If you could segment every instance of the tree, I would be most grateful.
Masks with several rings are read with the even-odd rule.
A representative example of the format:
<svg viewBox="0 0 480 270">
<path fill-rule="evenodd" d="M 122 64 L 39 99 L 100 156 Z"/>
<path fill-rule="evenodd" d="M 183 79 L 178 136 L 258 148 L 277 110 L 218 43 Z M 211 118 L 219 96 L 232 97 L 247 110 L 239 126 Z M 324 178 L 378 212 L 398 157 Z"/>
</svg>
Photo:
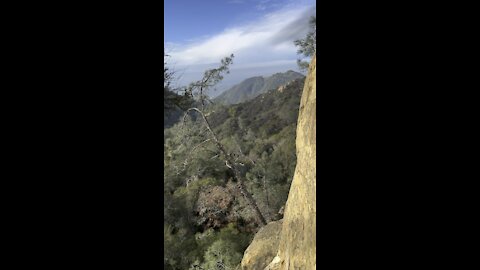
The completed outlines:
<svg viewBox="0 0 480 270">
<path fill-rule="evenodd" d="M 254 211 L 260 224 L 266 225 L 266 221 L 255 200 L 251 194 L 248 191 L 245 185 L 244 180 L 240 173 L 237 161 L 232 153 L 228 152 L 224 145 L 219 139 L 216 133 L 214 132 L 208 119 L 207 106 L 209 101 L 206 91 L 222 80 L 224 73 L 229 73 L 229 67 L 232 63 L 234 55 L 233 54 L 223 59 L 222 58 L 220 67 L 206 71 L 202 79 L 196 82 L 191 83 L 187 88 L 185 92 L 197 101 L 198 107 L 191 107 L 186 110 L 184 117 L 184 123 L 190 112 L 193 112 L 199 114 L 210 136 L 210 138 L 201 143 L 213 143 L 219 152 L 218 154 L 223 158 L 225 165 L 231 173 L 233 179 L 232 180 L 237 183 L 237 187 L 242 195 Z"/>
<path fill-rule="evenodd" d="M 209 242 L 204 253 L 204 261 L 202 267 L 196 269 L 213 270 L 235 270 L 240 268 L 240 264 L 243 256 L 244 251 L 251 241 L 251 237 L 245 234 L 241 234 L 233 224 L 229 224 L 227 227 L 223 228 L 211 238 L 205 240 Z"/>
<path fill-rule="evenodd" d="M 177 93 L 178 91 L 172 87 L 172 83 L 174 78 L 175 72 L 169 68 L 166 59 L 170 56 L 164 53 L 164 113 L 167 114 L 179 109 L 185 109 L 190 105 L 192 100 L 185 93 L 181 95 Z"/>
<path fill-rule="evenodd" d="M 304 56 L 305 57 L 310 57 L 314 55 L 316 51 L 316 16 L 312 16 L 309 21 L 309 26 L 310 30 L 309 31 L 304 39 L 295 40 L 294 43 L 298 48 L 298 49 L 297 53 Z M 309 63 L 298 58 L 297 63 L 299 67 L 302 71 L 306 71 L 308 69 Z"/>
</svg>

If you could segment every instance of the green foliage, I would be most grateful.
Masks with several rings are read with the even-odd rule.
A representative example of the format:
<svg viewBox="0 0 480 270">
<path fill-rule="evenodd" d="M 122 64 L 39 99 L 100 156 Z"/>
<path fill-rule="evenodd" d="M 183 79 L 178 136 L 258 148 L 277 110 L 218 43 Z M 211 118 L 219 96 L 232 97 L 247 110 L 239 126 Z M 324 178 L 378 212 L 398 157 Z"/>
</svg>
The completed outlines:
<svg viewBox="0 0 480 270">
<path fill-rule="evenodd" d="M 164 265 L 166 269 L 219 269 L 220 264 L 227 269 L 234 269 L 238 267 L 244 251 L 252 238 L 255 226 L 252 221 L 253 213 L 241 196 L 230 209 L 240 219 L 218 230 L 197 227 L 196 218 L 194 211 L 200 191 L 207 186 L 227 186 L 228 171 L 215 145 L 210 141 L 204 142 L 211 138 L 200 118 L 189 116 L 184 124 L 179 123 L 165 129 L 164 154 L 164 183 L 166 191 L 164 199 L 165 211 L 164 215 L 165 257 Z M 296 164 L 295 141 L 296 125 L 301 94 L 304 79 L 291 82 L 282 92 L 272 90 L 258 96 L 250 101 L 231 106 L 227 106 L 219 104 L 206 108 L 206 113 L 210 113 L 209 120 L 219 139 L 239 163 L 244 164 L 239 167 L 241 175 L 245 178 L 248 190 L 255 198 L 262 212 L 269 218 L 274 218 L 279 209 L 285 204 Z"/>
<path fill-rule="evenodd" d="M 177 230 L 171 226 L 167 225 L 164 228 L 164 264 L 165 268 L 170 269 L 188 269 L 191 263 L 192 258 L 198 258 L 200 257 L 194 237 L 192 235 L 188 230 L 181 228 Z"/>
<path fill-rule="evenodd" d="M 222 240 L 218 240 L 213 243 L 207 250 L 204 257 L 205 262 L 203 265 L 204 268 L 209 269 L 234 269 L 241 261 L 243 253 L 239 251 L 236 243 L 234 242 Z"/>
<path fill-rule="evenodd" d="M 201 80 L 191 83 L 185 90 L 186 95 L 196 99 L 202 106 L 202 111 L 205 105 L 208 98 L 206 94 L 206 91 L 214 86 L 218 83 L 224 78 L 224 74 L 229 74 L 229 67 L 233 62 L 234 54 L 229 55 L 231 56 L 225 58 L 221 60 L 221 63 L 219 67 L 205 71 L 203 78 Z"/>
<path fill-rule="evenodd" d="M 210 233 L 210 238 L 202 241 L 210 241 L 210 242 L 204 253 L 204 262 L 201 266 L 205 269 L 236 269 L 240 264 L 244 251 L 251 240 L 251 235 L 243 234 L 235 228 L 234 224 L 230 224 L 225 228 L 221 229 L 219 233 L 213 234 Z"/>
<path fill-rule="evenodd" d="M 312 15 L 309 22 L 309 26 L 310 30 L 309 31 L 304 39 L 295 40 L 294 43 L 298 48 L 298 49 L 297 53 L 308 57 L 314 55 L 316 50 L 316 17 Z"/>
<path fill-rule="evenodd" d="M 193 101 L 190 97 L 186 96 L 185 94 L 181 95 L 177 93 L 177 90 L 172 87 L 172 83 L 174 79 L 175 72 L 168 67 L 167 59 L 168 55 L 164 53 L 164 116 L 164 127 L 169 127 L 179 120 L 182 115 L 183 115 L 183 111 L 191 105 Z"/>
<path fill-rule="evenodd" d="M 234 107 L 230 107 L 228 110 L 229 117 L 235 118 L 236 116 L 236 111 Z"/>
<path fill-rule="evenodd" d="M 313 16 L 310 18 L 309 25 L 309 31 L 304 39 L 295 40 L 294 43 L 298 48 L 298 49 L 297 53 L 304 56 L 305 57 L 310 57 L 314 55 L 316 51 L 316 18 L 317 17 Z M 303 61 L 299 59 L 298 58 L 297 63 L 300 69 L 304 71 L 307 70 L 309 65 L 308 62 Z"/>
</svg>

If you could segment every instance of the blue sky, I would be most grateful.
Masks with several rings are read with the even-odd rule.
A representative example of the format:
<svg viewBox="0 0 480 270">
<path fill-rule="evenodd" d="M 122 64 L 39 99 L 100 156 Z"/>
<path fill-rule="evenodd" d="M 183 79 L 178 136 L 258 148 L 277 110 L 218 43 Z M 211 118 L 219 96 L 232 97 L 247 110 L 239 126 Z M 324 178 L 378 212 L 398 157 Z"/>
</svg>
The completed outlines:
<svg viewBox="0 0 480 270">
<path fill-rule="evenodd" d="M 235 53 L 234 63 L 231 67 L 231 72 L 218 87 L 218 91 L 210 93 L 214 96 L 246 78 L 254 76 L 267 76 L 277 72 L 284 72 L 290 69 L 298 70 L 296 63 L 297 55 L 293 40 L 301 38 L 306 34 L 309 16 L 315 15 L 315 0 L 168 0 L 164 0 L 165 23 L 164 36 L 166 51 L 172 56 L 167 60 L 177 72 L 179 77 L 176 83 L 180 86 L 201 78 L 204 70 L 217 66 L 221 58 Z"/>
</svg>

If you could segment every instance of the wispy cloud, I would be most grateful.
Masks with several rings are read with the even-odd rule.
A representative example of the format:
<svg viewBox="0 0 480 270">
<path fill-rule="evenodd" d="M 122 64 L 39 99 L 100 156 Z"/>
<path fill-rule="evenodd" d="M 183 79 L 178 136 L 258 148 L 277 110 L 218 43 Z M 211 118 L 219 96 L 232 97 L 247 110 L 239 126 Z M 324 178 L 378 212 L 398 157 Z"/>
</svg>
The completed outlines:
<svg viewBox="0 0 480 270">
<path fill-rule="evenodd" d="M 248 77 L 272 74 L 276 72 L 283 72 L 289 69 L 296 69 L 297 49 L 293 44 L 294 40 L 305 36 L 308 29 L 308 21 L 311 15 L 315 15 L 315 7 L 311 5 L 297 4 L 302 0 L 291 1 L 280 10 L 269 12 L 254 21 L 228 28 L 221 32 L 183 44 L 166 44 L 167 51 L 171 57 L 170 62 L 177 70 L 181 71 L 183 77 L 179 79 L 178 85 L 184 85 L 194 80 L 198 80 L 206 69 L 217 66 L 222 58 L 235 53 L 234 63 L 231 68 L 231 72 L 217 88 L 222 89 L 226 88 Z"/>
<path fill-rule="evenodd" d="M 308 20 L 311 15 L 314 15 L 315 11 L 312 7 L 307 8 L 303 6 L 294 8 L 284 9 L 274 12 L 266 14 L 257 21 L 227 29 L 220 33 L 215 34 L 207 38 L 187 44 L 181 45 L 175 44 L 175 46 L 168 48 L 173 59 L 179 65 L 190 65 L 216 63 L 222 58 L 233 53 L 236 55 L 235 63 L 247 63 L 269 61 L 277 60 L 295 56 L 296 50 L 293 40 L 303 37 L 308 29 Z"/>
<path fill-rule="evenodd" d="M 261 0 L 256 6 L 257 9 L 260 10 L 264 10 L 266 9 L 269 2 L 271 2 L 271 0 Z"/>
</svg>

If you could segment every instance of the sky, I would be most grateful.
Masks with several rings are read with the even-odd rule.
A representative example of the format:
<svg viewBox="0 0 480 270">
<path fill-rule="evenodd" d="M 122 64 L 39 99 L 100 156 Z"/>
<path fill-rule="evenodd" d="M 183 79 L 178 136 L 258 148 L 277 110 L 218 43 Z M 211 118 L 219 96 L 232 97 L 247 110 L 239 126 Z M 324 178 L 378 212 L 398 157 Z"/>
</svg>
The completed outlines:
<svg viewBox="0 0 480 270">
<path fill-rule="evenodd" d="M 296 62 L 298 56 L 293 41 L 304 37 L 308 30 L 308 19 L 315 14 L 315 0 L 168 0 L 164 0 L 165 25 L 164 32 L 165 50 L 170 56 L 167 60 L 170 66 L 176 71 L 177 77 L 176 86 L 186 85 L 190 82 L 201 79 L 203 72 L 207 69 L 219 66 L 220 60 L 233 53 L 235 56 L 229 73 L 210 95 L 214 97 L 223 91 L 247 78 L 255 76 L 268 76 L 275 73 L 291 70 L 299 71 Z"/>
</svg>

